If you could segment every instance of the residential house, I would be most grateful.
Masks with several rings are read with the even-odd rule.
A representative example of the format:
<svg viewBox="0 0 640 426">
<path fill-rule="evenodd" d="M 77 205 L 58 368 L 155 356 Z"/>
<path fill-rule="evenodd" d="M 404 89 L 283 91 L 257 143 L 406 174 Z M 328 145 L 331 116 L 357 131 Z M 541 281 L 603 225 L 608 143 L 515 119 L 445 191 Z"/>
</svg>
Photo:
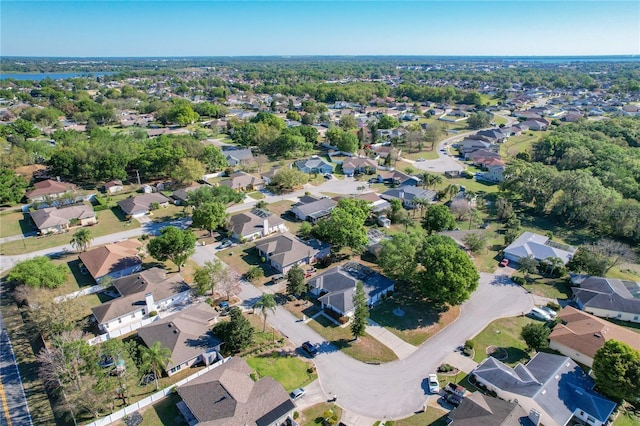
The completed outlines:
<svg viewBox="0 0 640 426">
<path fill-rule="evenodd" d="M 302 241 L 290 233 L 286 232 L 281 234 L 261 240 L 255 244 L 260 257 L 264 257 L 267 262 L 277 271 L 284 274 L 294 265 L 307 264 L 311 264 L 320 259 L 327 257 L 330 253 L 330 245 L 317 240 Z"/>
<path fill-rule="evenodd" d="M 92 312 L 97 321 L 100 330 L 107 333 L 126 327 L 128 331 L 132 331 L 142 326 L 141 320 L 148 318 L 150 312 L 163 311 L 175 305 L 186 303 L 190 300 L 191 288 L 179 274 L 172 274 L 168 276 L 165 270 L 156 267 L 114 280 L 113 286 L 119 297 L 92 308 Z"/>
<path fill-rule="evenodd" d="M 489 163 L 486 167 L 487 171 L 476 174 L 476 180 L 483 180 L 491 182 L 499 183 L 504 181 L 504 177 L 505 165 L 499 159 L 494 163 Z"/>
<path fill-rule="evenodd" d="M 607 341 L 612 340 L 623 342 L 634 348 L 640 348 L 640 334 L 633 331 L 574 308 L 568 305 L 557 316 L 563 321 L 555 326 L 549 337 L 549 347 L 573 359 L 573 360 L 589 367 L 593 366 L 593 359 L 596 353 Z"/>
<path fill-rule="evenodd" d="M 172 375 L 183 369 L 188 368 L 198 363 L 202 363 L 206 366 L 216 362 L 221 357 L 219 353 L 222 342 L 210 330 L 218 313 L 207 303 L 202 302 L 160 320 L 154 322 L 138 329 L 137 333 L 147 347 L 151 347 L 155 342 L 160 342 L 161 347 L 171 350 L 170 362 L 164 368 L 168 376 Z"/>
<path fill-rule="evenodd" d="M 205 185 L 196 185 L 185 188 L 182 188 L 175 191 L 171 194 L 171 199 L 172 197 L 174 205 L 186 205 L 188 196 L 189 193 L 200 188 Z"/>
<path fill-rule="evenodd" d="M 587 277 L 579 275 L 577 276 L 572 276 L 572 282 L 575 287 L 572 287 L 573 299 L 580 309 L 600 317 L 609 318 L 633 322 L 640 322 L 640 300 L 639 296 L 640 282 L 636 282 L 611 278 L 595 277 Z"/>
<path fill-rule="evenodd" d="M 34 183 L 33 188 L 25 193 L 25 197 L 29 203 L 42 202 L 51 199 L 61 198 L 75 189 L 74 185 L 64 182 L 49 179 Z"/>
<path fill-rule="evenodd" d="M 525 365 L 519 364 L 512 368 L 493 357 L 489 357 L 482 361 L 472 373 L 477 383 L 496 393 L 498 397 L 507 401 L 516 401 L 526 412 L 538 412 L 542 424 L 563 426 L 569 424 L 570 420 L 575 417 L 590 425 L 597 426 L 604 425 L 616 408 L 616 404 L 593 391 L 594 382 L 570 357 L 539 352 Z"/>
<path fill-rule="evenodd" d="M 374 173 L 377 168 L 377 163 L 373 160 L 367 158 L 351 157 L 344 160 L 342 164 L 342 169 L 343 173 L 347 176 L 354 176 L 355 174 L 366 173 Z"/>
<path fill-rule="evenodd" d="M 575 247 L 568 246 L 559 244 L 552 241 L 547 237 L 527 231 L 522 234 L 508 246 L 503 251 L 505 258 L 517 263 L 520 258 L 526 257 L 530 256 L 539 261 L 543 261 L 552 258 L 560 258 L 565 265 L 572 257 L 576 250 Z"/>
<path fill-rule="evenodd" d="M 376 192 L 369 192 L 358 195 L 355 198 L 363 200 L 368 202 L 370 206 L 372 213 L 379 213 L 391 208 L 390 203 L 386 200 L 382 199 Z"/>
<path fill-rule="evenodd" d="M 383 241 L 391 239 L 391 236 L 375 228 L 372 228 L 367 231 L 367 252 L 377 257 L 378 257 L 382 249 Z M 380 218 L 388 219 L 384 216 L 381 216 L 377 219 L 380 225 Z M 385 226 L 382 223 L 381 226 Z"/>
<path fill-rule="evenodd" d="M 388 201 L 395 199 L 401 200 L 404 207 L 408 209 L 414 209 L 416 206 L 416 199 L 423 199 L 432 202 L 437 195 L 435 191 L 414 186 L 402 186 L 397 188 L 391 188 L 380 195 L 380 197 Z"/>
<path fill-rule="evenodd" d="M 253 370 L 242 357 L 233 357 L 226 362 L 204 374 L 178 387 L 177 391 L 182 400 L 176 405 L 190 426 L 198 424 L 210 426 L 279 426 L 287 423 L 287 419 L 292 417 L 295 406 L 283 386 L 271 377 L 267 376 L 254 381 L 251 376 Z"/>
<path fill-rule="evenodd" d="M 261 173 L 260 177 L 262 178 L 265 184 L 265 185 L 269 185 L 274 175 L 278 172 L 279 168 L 273 168 L 265 172 Z"/>
<path fill-rule="evenodd" d="M 318 199 L 313 197 L 306 197 L 301 199 L 301 202 L 293 205 L 290 212 L 299 220 L 308 221 L 315 224 L 319 220 L 330 215 L 331 210 L 337 205 L 337 202 L 329 198 L 322 198 Z"/>
<path fill-rule="evenodd" d="M 109 244 L 89 250 L 80 254 L 79 258 L 82 263 L 88 272 L 98 284 L 106 276 L 116 279 L 140 271 L 142 267 L 142 261 L 139 254 L 143 246 L 141 242 L 136 239 L 129 239 L 122 241 Z"/>
<path fill-rule="evenodd" d="M 49 207 L 29 212 L 32 220 L 42 235 L 53 233 L 65 232 L 72 226 L 84 226 L 93 225 L 97 223 L 96 215 L 92 207 L 85 204 L 78 204 L 74 205 L 61 207 Z"/>
<path fill-rule="evenodd" d="M 294 164 L 299 170 L 305 173 L 312 174 L 325 174 L 333 172 L 333 166 L 318 156 L 313 155 L 308 159 L 303 159 L 295 161 Z"/>
<path fill-rule="evenodd" d="M 464 153 L 464 159 L 472 162 L 480 158 L 485 159 L 489 158 L 493 158 L 500 159 L 501 157 L 499 153 L 492 151 L 484 149 L 478 149 L 473 151 Z"/>
<path fill-rule="evenodd" d="M 468 135 L 468 139 L 475 139 L 484 141 L 490 143 L 502 143 L 507 140 L 507 136 L 499 129 L 489 129 L 483 130 L 469 136 Z"/>
<path fill-rule="evenodd" d="M 409 175 L 405 173 L 398 170 L 379 170 L 376 178 L 379 184 L 380 183 L 392 184 L 400 186 L 417 186 L 421 184 L 422 180 L 418 177 Z"/>
<path fill-rule="evenodd" d="M 450 425 L 461 426 L 534 426 L 534 423 L 529 420 L 525 411 L 515 402 L 507 401 L 477 392 L 471 392 L 462 401 L 459 406 L 450 411 L 447 417 L 451 421 Z"/>
<path fill-rule="evenodd" d="M 355 262 L 349 262 L 344 265 L 332 268 L 308 281 L 311 293 L 317 296 L 323 308 L 327 308 L 343 316 L 352 316 L 354 311 L 353 298 L 358 280 L 362 282 L 368 306 L 372 306 L 381 300 L 385 295 L 394 290 L 394 281 L 363 265 Z"/>
<path fill-rule="evenodd" d="M 106 182 L 104 185 L 104 189 L 106 193 L 111 194 L 112 194 L 123 191 L 123 184 L 121 180 L 113 180 Z"/>
<path fill-rule="evenodd" d="M 531 130 L 542 131 L 547 130 L 550 124 L 548 120 L 540 118 L 541 119 L 539 119 L 528 120 L 522 123 L 523 124 L 529 127 L 527 128 Z"/>
<path fill-rule="evenodd" d="M 127 217 L 140 217 L 145 215 L 150 212 L 152 204 L 157 203 L 160 207 L 164 207 L 168 206 L 170 199 L 159 193 L 145 193 L 145 194 L 128 198 L 120 201 L 117 203 L 120 208 Z"/>
<path fill-rule="evenodd" d="M 224 150 L 223 153 L 230 167 L 235 167 L 241 165 L 247 165 L 253 163 L 253 152 L 249 149 L 231 149 L 227 150 Z"/>
<path fill-rule="evenodd" d="M 483 140 L 477 139 L 466 138 L 454 144 L 455 147 L 457 148 L 461 155 L 481 149 L 489 150 L 491 143 Z"/>
<path fill-rule="evenodd" d="M 399 150 L 390 145 L 385 145 L 381 144 L 372 146 L 372 151 L 376 154 L 376 159 L 379 158 L 385 159 L 386 157 L 390 155 L 394 158 L 401 155 L 401 150 Z"/>
<path fill-rule="evenodd" d="M 231 174 L 229 179 L 220 182 L 220 185 L 225 186 L 237 191 L 251 191 L 264 189 L 265 184 L 264 180 L 258 177 L 249 174 L 241 171 Z"/>
<path fill-rule="evenodd" d="M 265 210 L 259 209 L 254 209 L 253 211 L 239 213 L 230 217 L 228 223 L 228 229 L 234 239 L 241 240 L 253 240 L 264 237 L 276 232 L 285 232 L 288 230 L 283 219 Z"/>
</svg>

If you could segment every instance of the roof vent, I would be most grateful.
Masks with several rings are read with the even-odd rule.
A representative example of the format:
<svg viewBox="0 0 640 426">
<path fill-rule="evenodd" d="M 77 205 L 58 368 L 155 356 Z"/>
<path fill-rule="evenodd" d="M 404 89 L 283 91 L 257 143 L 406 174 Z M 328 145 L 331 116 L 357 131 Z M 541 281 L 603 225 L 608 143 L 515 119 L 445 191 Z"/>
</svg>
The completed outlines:
<svg viewBox="0 0 640 426">
<path fill-rule="evenodd" d="M 597 338 L 602 338 L 602 335 L 599 333 L 594 333 L 593 336 Z"/>
<path fill-rule="evenodd" d="M 177 328 L 176 330 L 175 328 L 173 331 L 174 334 L 177 334 L 178 332 Z"/>
</svg>

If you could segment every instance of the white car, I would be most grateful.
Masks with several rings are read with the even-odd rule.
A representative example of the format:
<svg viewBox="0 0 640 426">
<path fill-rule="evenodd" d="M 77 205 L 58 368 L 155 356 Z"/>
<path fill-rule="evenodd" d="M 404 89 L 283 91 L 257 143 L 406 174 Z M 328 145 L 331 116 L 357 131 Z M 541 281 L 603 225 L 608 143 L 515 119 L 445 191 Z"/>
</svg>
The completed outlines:
<svg viewBox="0 0 640 426">
<path fill-rule="evenodd" d="M 541 306 L 540 309 L 547 313 L 551 318 L 551 319 L 555 319 L 557 317 L 557 313 L 554 310 L 547 306 Z"/>
<path fill-rule="evenodd" d="M 298 388 L 291 392 L 290 396 L 293 401 L 297 400 L 305 396 L 306 394 L 305 390 L 302 388 Z"/>
<path fill-rule="evenodd" d="M 233 244 L 234 243 L 230 240 L 225 240 L 216 248 L 220 250 L 225 249 L 232 246 Z"/>
<path fill-rule="evenodd" d="M 429 392 L 433 394 L 437 394 L 440 392 L 440 388 L 438 378 L 436 374 L 431 374 L 428 376 L 428 380 Z"/>
<path fill-rule="evenodd" d="M 551 316 L 546 312 L 540 308 L 538 307 L 534 307 L 530 313 L 531 316 L 537 319 L 544 320 L 542 321 L 547 321 L 551 320 Z"/>
</svg>

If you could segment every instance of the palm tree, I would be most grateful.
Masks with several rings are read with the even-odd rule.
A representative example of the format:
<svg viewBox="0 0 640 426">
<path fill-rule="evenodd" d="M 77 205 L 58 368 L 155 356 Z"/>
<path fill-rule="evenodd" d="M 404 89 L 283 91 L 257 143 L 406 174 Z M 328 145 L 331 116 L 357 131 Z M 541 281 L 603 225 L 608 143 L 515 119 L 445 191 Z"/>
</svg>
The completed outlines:
<svg viewBox="0 0 640 426">
<path fill-rule="evenodd" d="M 564 265 L 564 263 L 561 258 L 555 257 L 547 257 L 544 261 L 547 265 L 547 273 L 552 276 L 554 272 L 555 271 L 560 268 Z"/>
<path fill-rule="evenodd" d="M 413 200 L 414 204 L 420 211 L 420 215 L 422 218 L 423 214 L 424 208 L 430 204 L 430 202 L 427 198 L 419 197 L 418 197 Z M 415 214 L 415 208 L 414 210 L 414 216 Z"/>
<path fill-rule="evenodd" d="M 85 251 L 90 247 L 92 239 L 91 234 L 91 230 L 84 228 L 75 232 L 70 243 L 76 250 Z"/>
<path fill-rule="evenodd" d="M 539 263 L 534 257 L 530 255 L 526 257 L 523 257 L 518 260 L 519 270 L 524 273 L 524 278 L 528 283 L 529 279 L 529 274 L 536 272 L 538 267 Z"/>
<path fill-rule="evenodd" d="M 141 370 L 145 372 L 150 372 L 154 374 L 155 379 L 156 391 L 159 389 L 158 378 L 162 371 L 171 361 L 171 351 L 167 348 L 162 346 L 160 342 L 156 341 L 151 347 L 146 348 L 142 347 L 141 352 L 141 357 L 142 363 Z"/>
<path fill-rule="evenodd" d="M 275 315 L 276 307 L 276 302 L 272 294 L 265 293 L 261 297 L 253 306 L 254 309 L 260 309 L 261 314 L 263 317 L 263 334 L 266 330 L 266 320 L 268 315 L 268 311 L 272 311 Z"/>
<path fill-rule="evenodd" d="M 471 209 L 469 213 L 469 230 L 471 230 L 472 224 L 475 223 L 479 223 L 481 219 L 480 212 L 476 209 Z"/>
<path fill-rule="evenodd" d="M 450 201 L 451 201 L 454 196 L 458 194 L 459 190 L 459 189 L 458 185 L 453 184 L 449 184 L 445 189 L 445 193 L 448 197 Z"/>
<path fill-rule="evenodd" d="M 435 191 L 436 186 L 442 184 L 443 180 L 443 177 L 440 175 L 432 175 L 432 184 Z"/>
</svg>

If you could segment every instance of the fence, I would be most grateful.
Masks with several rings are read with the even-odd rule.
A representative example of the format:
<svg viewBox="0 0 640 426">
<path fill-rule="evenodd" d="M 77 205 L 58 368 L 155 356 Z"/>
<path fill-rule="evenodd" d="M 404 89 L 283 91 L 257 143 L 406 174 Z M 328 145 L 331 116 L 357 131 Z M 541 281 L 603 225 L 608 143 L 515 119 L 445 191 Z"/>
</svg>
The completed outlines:
<svg viewBox="0 0 640 426">
<path fill-rule="evenodd" d="M 70 299 L 74 299 L 80 296 L 96 293 L 103 290 L 103 287 L 100 285 L 96 285 L 91 287 L 79 290 L 75 292 L 57 297 L 53 299 L 54 303 L 59 303 Z"/>
<path fill-rule="evenodd" d="M 120 410 L 86 425 L 87 426 L 106 426 L 125 417 L 137 411 L 162 399 L 172 392 L 175 387 L 178 387 L 208 372 L 229 360 L 229 357 L 216 362 L 186 378 L 143 399 Z"/>
<path fill-rule="evenodd" d="M 108 333 L 100 335 L 94 338 L 88 340 L 88 344 L 93 345 L 106 341 L 112 338 L 116 338 L 136 330 L 142 327 L 160 319 L 159 315 L 140 320 L 131 324 L 125 326 L 108 332 Z"/>
</svg>

